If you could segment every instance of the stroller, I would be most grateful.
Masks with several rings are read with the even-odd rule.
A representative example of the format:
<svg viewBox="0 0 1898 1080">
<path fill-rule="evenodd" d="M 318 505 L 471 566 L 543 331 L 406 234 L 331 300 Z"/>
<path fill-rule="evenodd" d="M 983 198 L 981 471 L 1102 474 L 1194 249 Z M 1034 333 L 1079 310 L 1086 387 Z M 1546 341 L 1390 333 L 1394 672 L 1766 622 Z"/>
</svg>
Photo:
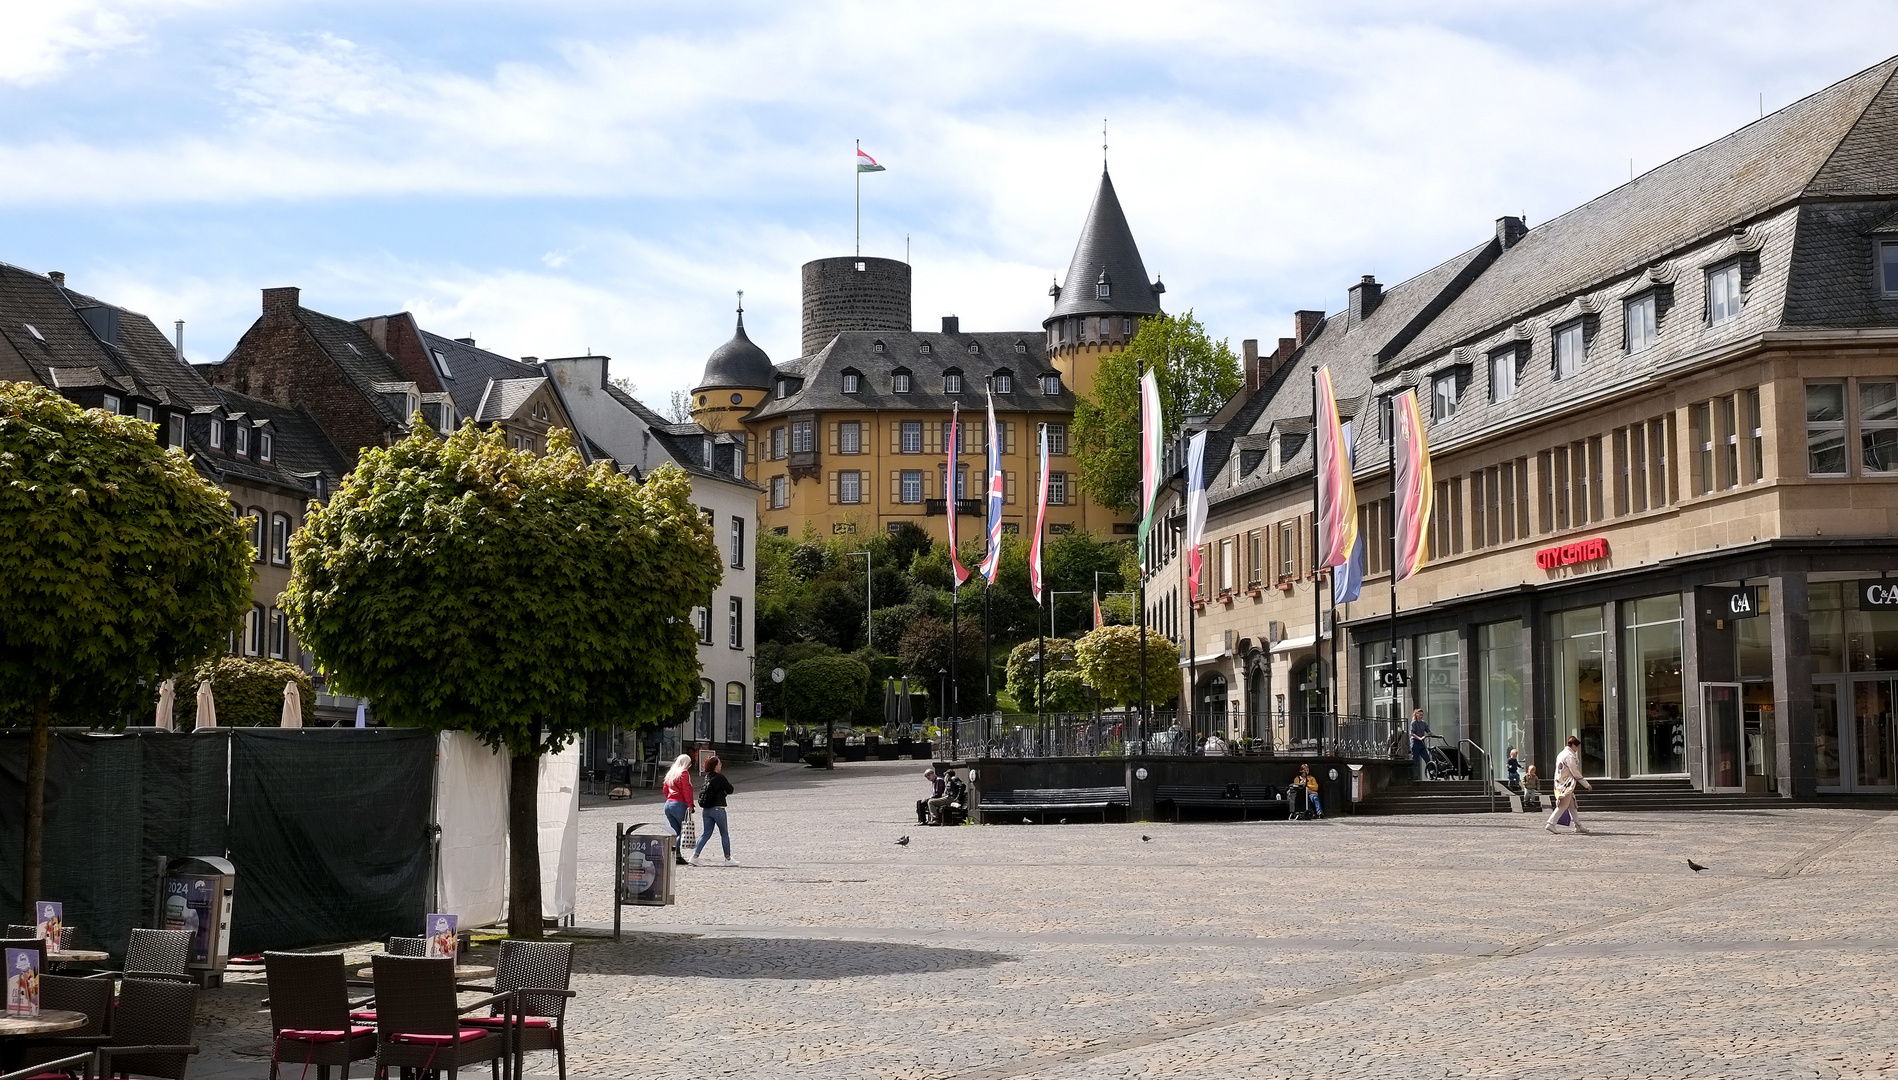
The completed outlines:
<svg viewBox="0 0 1898 1080">
<path fill-rule="evenodd" d="M 1289 807 L 1288 820 L 1299 821 L 1314 820 L 1318 817 L 1312 810 L 1309 791 L 1302 783 L 1295 781 L 1286 789 L 1286 799 Z"/>
<path fill-rule="evenodd" d="M 1425 767 L 1427 780 L 1441 780 L 1467 778 L 1468 772 L 1459 751 L 1442 736 L 1431 735 L 1425 738 L 1426 756 Z"/>
</svg>

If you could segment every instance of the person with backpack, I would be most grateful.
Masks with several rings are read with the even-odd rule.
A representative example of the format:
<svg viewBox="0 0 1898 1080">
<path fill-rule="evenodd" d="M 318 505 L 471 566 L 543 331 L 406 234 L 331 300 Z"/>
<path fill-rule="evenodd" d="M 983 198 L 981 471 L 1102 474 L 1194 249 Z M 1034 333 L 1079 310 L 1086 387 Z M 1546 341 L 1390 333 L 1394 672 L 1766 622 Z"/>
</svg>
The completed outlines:
<svg viewBox="0 0 1898 1080">
<path fill-rule="evenodd" d="M 727 818 L 726 797 L 734 792 L 733 784 L 724 776 L 721 758 L 714 755 L 707 759 L 702 789 L 699 794 L 699 805 L 703 812 L 704 825 L 690 863 L 699 865 L 699 856 L 711 838 L 714 828 L 718 829 L 724 854 L 724 865 L 735 866 L 740 864 L 731 855 L 731 843 Z"/>
</svg>

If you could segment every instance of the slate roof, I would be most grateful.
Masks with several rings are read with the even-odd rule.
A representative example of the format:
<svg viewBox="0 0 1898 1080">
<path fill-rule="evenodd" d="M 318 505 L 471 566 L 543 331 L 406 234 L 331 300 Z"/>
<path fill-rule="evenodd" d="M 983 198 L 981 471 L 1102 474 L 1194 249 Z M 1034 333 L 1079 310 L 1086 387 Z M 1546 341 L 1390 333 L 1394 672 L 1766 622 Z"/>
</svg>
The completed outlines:
<svg viewBox="0 0 1898 1080">
<path fill-rule="evenodd" d="M 1557 304 L 1606 280 L 1641 269 L 1715 233 L 1744 224 L 1800 198 L 1898 194 L 1898 58 L 1893 58 L 1800 100 L 1703 147 L 1680 156 L 1528 232 L 1406 349 L 1398 362 L 1406 362 L 1466 342 L 1542 306 Z"/>
<path fill-rule="evenodd" d="M 816 355 L 777 366 L 778 377 L 802 379 L 802 388 L 782 399 L 769 397 L 745 419 L 749 422 L 786 414 L 826 410 L 857 410 L 948 411 L 953 403 L 968 411 L 986 408 L 986 378 L 1005 369 L 1013 375 L 1013 392 L 995 395 L 996 412 L 1073 411 L 1075 404 L 1074 390 L 1064 382 L 1059 395 L 1043 397 L 1037 376 L 1056 371 L 1046 358 L 1042 330 L 995 333 L 963 333 L 843 331 Z M 944 375 L 954 368 L 963 374 L 963 391 L 955 396 L 943 393 Z M 843 393 L 842 374 L 851 369 L 863 376 L 858 394 Z M 911 373 L 911 392 L 894 393 L 892 375 L 900 369 Z M 878 341 L 884 344 L 884 352 L 876 351 Z"/>
<path fill-rule="evenodd" d="M 273 434 L 273 464 L 283 473 L 300 478 L 320 474 L 325 478 L 329 490 L 334 491 L 349 470 L 348 460 L 333 443 L 307 406 L 287 407 L 222 388 L 216 390 L 217 396 L 228 411 L 241 414 L 253 421 L 267 421 Z"/>
<path fill-rule="evenodd" d="M 375 390 L 376 384 L 409 384 L 413 382 L 375 342 L 364 328 L 352 322 L 299 306 L 295 315 L 317 343 L 353 383 L 360 387 L 384 421 L 397 430 L 407 429 L 409 417 Z"/>
<path fill-rule="evenodd" d="M 38 382 L 53 388 L 103 387 L 156 402 L 190 408 L 216 403 L 209 386 L 189 365 L 178 363 L 173 345 L 149 318 L 57 284 L 50 277 L 0 263 L 0 332 L 25 360 Z M 103 341 L 80 315 L 81 310 L 104 307 L 116 312 L 114 341 Z"/>
<path fill-rule="evenodd" d="M 1159 292 L 1148 275 L 1109 175 L 1105 169 L 1066 274 L 1058 286 L 1054 306 L 1047 322 L 1073 315 L 1096 314 L 1159 314 Z M 1104 272 L 1110 286 L 1110 299 L 1098 300 L 1096 287 Z"/>
<path fill-rule="evenodd" d="M 697 389 L 758 389 L 770 387 L 775 373 L 771 360 L 764 350 L 749 339 L 739 309 L 734 337 L 713 351 L 706 363 Z"/>
<path fill-rule="evenodd" d="M 526 401 L 547 384 L 547 378 L 537 375 L 529 378 L 513 378 L 492 380 L 487 383 L 485 391 L 475 409 L 467 413 L 478 422 L 484 423 L 512 418 Z"/>
<path fill-rule="evenodd" d="M 704 437 L 712 433 L 696 422 L 675 423 L 668 420 L 619 387 L 608 382 L 603 389 L 615 401 L 638 417 L 651 431 L 669 459 L 690 475 L 709 478 L 762 491 L 762 487 L 735 473 L 732 468 L 732 456 L 736 451 L 728 436 L 721 452 L 715 449 L 715 453 L 722 468 L 710 468 L 704 460 Z M 612 457 L 601 450 L 595 457 Z"/>
<path fill-rule="evenodd" d="M 425 349 L 441 351 L 451 373 L 440 382 L 454 402 L 458 414 L 485 422 L 508 417 L 533 389 L 523 393 L 519 387 L 502 391 L 498 398 L 490 393 L 490 382 L 529 381 L 536 388 L 545 381 L 543 372 L 535 365 L 510 358 L 486 349 L 422 330 L 421 337 Z M 484 400 L 492 398 L 483 414 Z"/>
</svg>

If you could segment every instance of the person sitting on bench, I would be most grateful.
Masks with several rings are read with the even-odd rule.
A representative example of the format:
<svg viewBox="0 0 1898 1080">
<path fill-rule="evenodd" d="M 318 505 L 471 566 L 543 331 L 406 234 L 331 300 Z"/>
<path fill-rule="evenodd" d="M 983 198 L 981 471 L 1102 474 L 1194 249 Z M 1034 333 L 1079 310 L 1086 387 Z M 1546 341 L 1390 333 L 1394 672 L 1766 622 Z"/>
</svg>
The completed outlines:
<svg viewBox="0 0 1898 1080">
<path fill-rule="evenodd" d="M 927 825 L 943 825 L 942 809 L 951 802 L 953 797 L 949 789 L 948 779 L 954 776 L 953 769 L 945 776 L 937 776 L 932 769 L 929 774 L 932 780 L 934 793 L 927 803 Z"/>
<path fill-rule="evenodd" d="M 1294 787 L 1304 790 L 1308 810 L 1313 818 L 1323 818 L 1322 806 L 1319 794 L 1319 782 L 1317 777 L 1311 773 L 1309 764 L 1300 764 L 1298 775 L 1294 779 Z"/>
<path fill-rule="evenodd" d="M 945 782 L 932 767 L 924 771 L 923 778 L 931 783 L 931 794 L 924 799 L 918 800 L 916 806 L 919 826 L 931 824 L 932 809 L 945 792 Z"/>
</svg>

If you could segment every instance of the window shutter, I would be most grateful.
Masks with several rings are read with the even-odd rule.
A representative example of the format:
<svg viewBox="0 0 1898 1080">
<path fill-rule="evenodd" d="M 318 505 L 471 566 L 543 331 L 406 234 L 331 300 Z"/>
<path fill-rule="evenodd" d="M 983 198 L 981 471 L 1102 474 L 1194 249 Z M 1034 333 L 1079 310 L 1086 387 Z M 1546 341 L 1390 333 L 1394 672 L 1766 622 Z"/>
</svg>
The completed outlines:
<svg viewBox="0 0 1898 1080">
<path fill-rule="evenodd" d="M 1016 501 L 1016 473 L 1012 471 L 1005 471 L 1005 502 L 1013 505 Z"/>
<path fill-rule="evenodd" d="M 1012 454 L 1016 452 L 1015 446 L 1016 442 L 1016 422 L 1006 421 L 1003 425 L 1003 454 Z M 1010 501 L 1013 498 L 1011 494 Z"/>
<path fill-rule="evenodd" d="M 890 420 L 889 424 L 891 439 L 891 454 L 901 453 L 901 426 L 900 422 Z"/>
<path fill-rule="evenodd" d="M 984 441 L 985 423 L 980 421 L 965 423 L 965 430 L 968 440 L 968 446 L 964 449 L 973 454 L 986 454 L 987 448 Z"/>
<path fill-rule="evenodd" d="M 829 494 L 829 503 L 835 505 L 839 503 L 839 474 L 835 471 L 828 472 Z"/>
<path fill-rule="evenodd" d="M 927 422 L 924 426 L 924 442 L 925 452 L 932 454 L 941 454 L 945 451 L 942 442 L 942 429 L 940 424 L 936 422 Z"/>
<path fill-rule="evenodd" d="M 828 424 L 828 449 L 830 454 L 834 456 L 839 453 L 839 422 L 833 421 Z"/>
<path fill-rule="evenodd" d="M 937 475 L 934 471 L 924 470 L 922 476 L 923 498 L 936 498 Z"/>
</svg>

